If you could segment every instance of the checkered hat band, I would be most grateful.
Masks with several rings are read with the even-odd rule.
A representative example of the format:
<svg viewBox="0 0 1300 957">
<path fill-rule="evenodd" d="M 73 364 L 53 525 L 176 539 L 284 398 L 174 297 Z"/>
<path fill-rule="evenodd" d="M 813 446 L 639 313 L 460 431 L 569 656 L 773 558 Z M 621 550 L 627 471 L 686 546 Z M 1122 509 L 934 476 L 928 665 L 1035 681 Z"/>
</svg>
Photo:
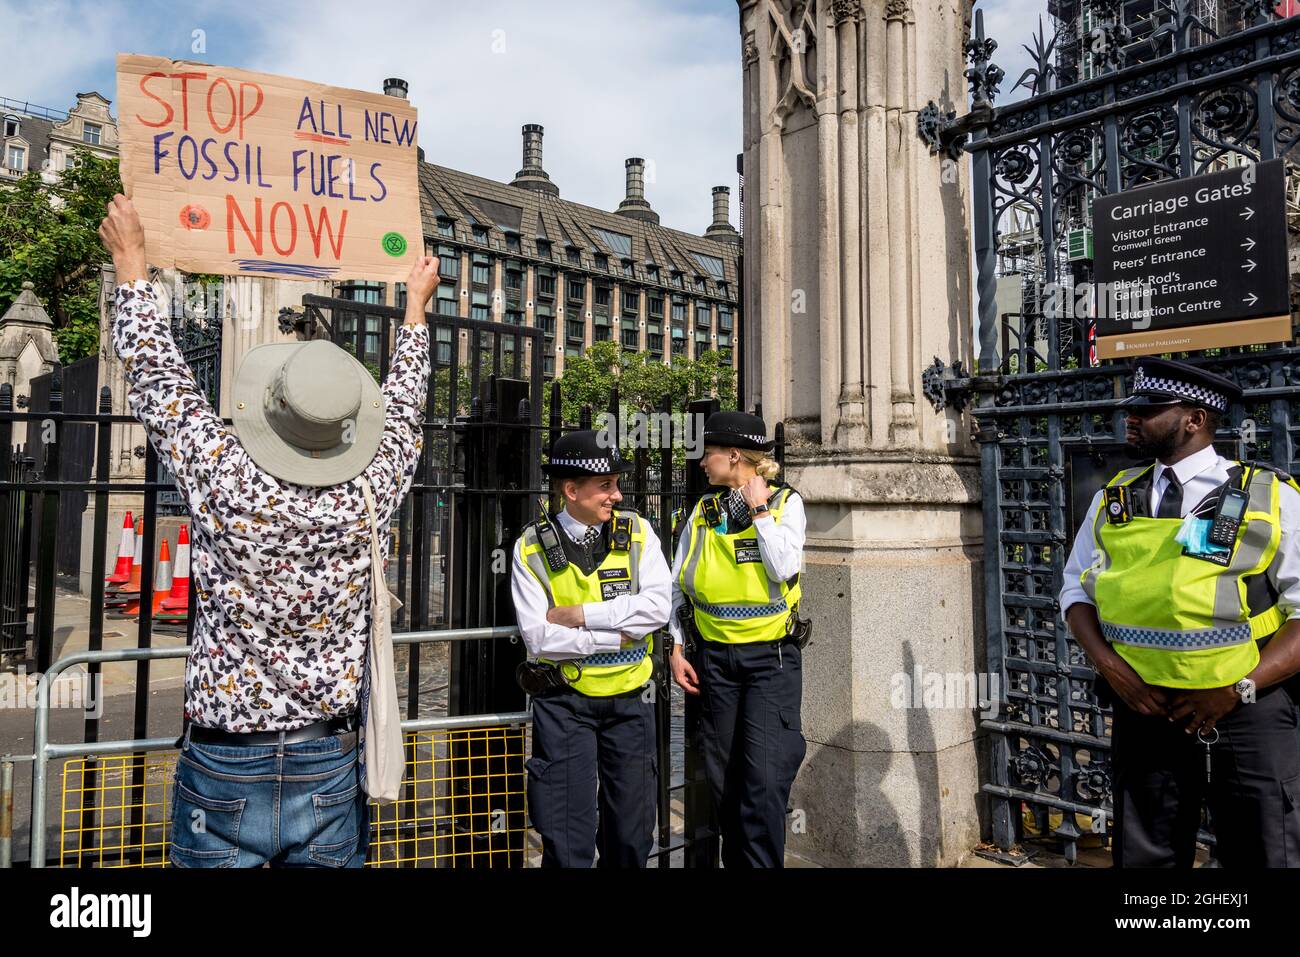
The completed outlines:
<svg viewBox="0 0 1300 957">
<path fill-rule="evenodd" d="M 547 463 L 551 466 L 573 467 L 595 472 L 614 471 L 619 463 L 607 458 L 553 458 Z"/>
<path fill-rule="evenodd" d="M 1193 402 L 1204 404 L 1223 412 L 1228 410 L 1227 396 L 1206 387 L 1177 380 L 1146 375 L 1140 367 L 1135 375 L 1133 394 L 1149 391 L 1156 391 L 1173 394 Z"/>
</svg>

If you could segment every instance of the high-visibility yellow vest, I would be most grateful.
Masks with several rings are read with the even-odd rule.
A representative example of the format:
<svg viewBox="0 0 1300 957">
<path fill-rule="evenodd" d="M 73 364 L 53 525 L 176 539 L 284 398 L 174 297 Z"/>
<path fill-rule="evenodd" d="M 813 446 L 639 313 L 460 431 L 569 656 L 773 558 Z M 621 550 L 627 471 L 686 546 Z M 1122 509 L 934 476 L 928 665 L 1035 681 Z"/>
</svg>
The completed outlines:
<svg viewBox="0 0 1300 957">
<path fill-rule="evenodd" d="M 572 561 L 559 572 L 551 571 L 534 524 L 527 525 L 521 538 L 522 556 L 529 570 L 541 584 L 547 595 L 550 607 L 606 601 L 623 594 L 639 594 L 639 563 L 646 541 L 646 522 L 633 511 L 616 509 L 615 516 L 626 515 L 633 517 L 633 531 L 627 551 L 610 550 L 591 575 L 587 575 Z M 653 669 L 653 637 L 648 635 L 630 647 L 556 662 L 541 658 L 543 662 L 557 664 L 570 680 L 573 689 L 585 695 L 596 697 L 616 695 L 639 688 L 649 680 Z M 556 534 L 565 535 L 563 530 L 557 527 Z"/>
<path fill-rule="evenodd" d="M 798 572 L 789 581 L 773 581 L 768 576 L 760 555 L 756 531 L 752 524 L 742 531 L 719 531 L 726 526 L 710 527 L 701 509 L 707 495 L 692 513 L 685 533 L 690 535 L 686 558 L 679 575 L 679 585 L 692 602 L 695 625 L 705 640 L 735 644 L 777 640 L 785 635 L 801 596 Z M 773 522 L 781 523 L 785 505 L 793 491 L 790 487 L 769 485 L 772 492 L 768 505 Z M 714 493 L 714 499 L 725 493 Z"/>
<path fill-rule="evenodd" d="M 1260 657 L 1257 641 L 1272 635 L 1287 618 L 1265 573 L 1277 555 L 1281 532 L 1279 475 L 1257 466 L 1246 489 L 1248 502 L 1227 567 L 1183 554 L 1183 546 L 1175 541 L 1184 519 L 1135 516 L 1126 524 L 1109 523 L 1104 505 L 1098 508 L 1094 528 L 1097 547 L 1093 563 L 1083 571 L 1080 582 L 1097 609 L 1103 635 L 1148 684 L 1173 688 L 1200 689 L 1230 686 L 1254 669 Z M 1155 466 L 1151 465 L 1120 471 L 1108 486 L 1129 486 Z"/>
</svg>

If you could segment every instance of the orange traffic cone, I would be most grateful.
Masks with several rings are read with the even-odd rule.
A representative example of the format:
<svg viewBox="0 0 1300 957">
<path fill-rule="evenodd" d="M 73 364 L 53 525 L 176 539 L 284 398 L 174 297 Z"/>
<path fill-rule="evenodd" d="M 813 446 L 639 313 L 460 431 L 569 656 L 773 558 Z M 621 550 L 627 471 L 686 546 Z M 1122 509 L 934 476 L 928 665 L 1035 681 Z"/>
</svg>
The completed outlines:
<svg viewBox="0 0 1300 957">
<path fill-rule="evenodd" d="M 132 564 L 130 574 L 126 582 L 115 588 L 105 599 L 105 608 L 120 612 L 132 598 L 138 597 L 141 585 L 144 521 L 141 517 L 136 524 Z"/>
<path fill-rule="evenodd" d="M 155 611 L 155 617 L 161 621 L 184 621 L 188 617 L 189 609 L 190 567 L 190 546 L 188 525 L 181 525 L 178 535 L 177 551 L 170 593 L 164 597 L 160 605 Z"/>
<path fill-rule="evenodd" d="M 168 540 L 164 537 L 161 543 L 158 566 L 154 581 L 154 592 L 151 603 L 151 610 L 150 617 L 158 611 L 162 602 L 167 596 L 172 586 L 172 564 Z M 140 595 L 131 600 L 122 612 L 127 617 L 135 617 L 139 615 L 141 607 Z"/>
<path fill-rule="evenodd" d="M 135 543 L 134 523 L 131 511 L 126 511 L 116 563 L 113 573 L 105 578 L 105 583 L 109 585 L 120 585 L 129 580 L 134 553 Z"/>
</svg>

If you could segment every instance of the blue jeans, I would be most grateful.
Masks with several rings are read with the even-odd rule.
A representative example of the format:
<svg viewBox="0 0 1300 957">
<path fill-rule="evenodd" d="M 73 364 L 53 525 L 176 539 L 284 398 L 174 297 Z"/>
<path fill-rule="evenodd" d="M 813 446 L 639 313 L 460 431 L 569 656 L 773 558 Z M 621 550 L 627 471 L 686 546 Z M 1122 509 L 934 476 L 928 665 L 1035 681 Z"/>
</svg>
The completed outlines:
<svg viewBox="0 0 1300 957">
<path fill-rule="evenodd" d="M 365 792 L 360 786 L 355 732 L 342 738 L 350 743 L 344 752 L 339 735 L 286 745 L 230 746 L 194 742 L 186 735 L 176 768 L 171 819 L 170 864 L 179 867 L 256 867 L 268 862 L 274 867 L 362 867 L 366 856 L 369 817 Z"/>
</svg>

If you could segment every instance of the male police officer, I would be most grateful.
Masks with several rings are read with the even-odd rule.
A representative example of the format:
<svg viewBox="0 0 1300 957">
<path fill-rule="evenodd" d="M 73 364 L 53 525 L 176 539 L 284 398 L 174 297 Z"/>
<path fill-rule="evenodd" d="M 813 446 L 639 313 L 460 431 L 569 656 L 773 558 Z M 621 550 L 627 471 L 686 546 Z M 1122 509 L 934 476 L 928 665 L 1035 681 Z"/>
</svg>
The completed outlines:
<svg viewBox="0 0 1300 957">
<path fill-rule="evenodd" d="M 1114 865 L 1191 867 L 1203 799 L 1208 800 L 1220 863 L 1225 867 L 1300 866 L 1300 748 L 1290 679 L 1300 668 L 1300 495 L 1287 476 L 1256 463 L 1237 463 L 1219 456 L 1211 444 L 1231 401 L 1241 398 L 1241 389 L 1223 377 L 1181 363 L 1146 358 L 1138 361 L 1131 397 L 1125 400 L 1128 443 L 1155 462 L 1121 471 L 1094 497 L 1067 562 L 1060 604 L 1071 631 L 1098 671 L 1100 696 L 1113 698 Z"/>
<path fill-rule="evenodd" d="M 653 668 L 651 633 L 667 625 L 670 608 L 669 570 L 651 525 L 632 510 L 620 509 L 619 475 L 631 467 L 592 430 L 581 430 L 557 438 L 544 469 L 565 507 L 553 520 L 546 516 L 526 527 L 514 550 L 512 589 L 521 635 L 532 659 L 520 667 L 520 683 L 533 697 L 533 757 L 527 762 L 529 814 L 543 841 L 543 867 L 590 867 L 598 846 L 600 867 L 643 867 L 651 850 L 655 817 L 656 773 L 653 697 L 644 692 Z"/>
</svg>

